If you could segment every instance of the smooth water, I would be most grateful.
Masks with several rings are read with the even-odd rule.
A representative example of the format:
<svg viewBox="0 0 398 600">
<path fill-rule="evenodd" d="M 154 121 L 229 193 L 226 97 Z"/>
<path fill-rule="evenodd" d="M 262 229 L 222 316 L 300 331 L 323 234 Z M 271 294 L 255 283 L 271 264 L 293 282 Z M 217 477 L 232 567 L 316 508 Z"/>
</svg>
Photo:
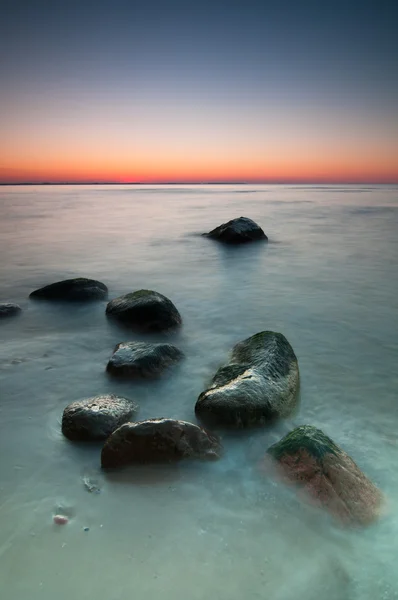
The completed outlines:
<svg viewBox="0 0 398 600">
<path fill-rule="evenodd" d="M 0 322 L 0 595 L 8 600 L 117 600 L 125 598 L 179 600 L 247 600 L 388 600 L 398 598 L 398 434 L 397 430 L 398 288 L 396 267 L 398 255 L 398 188 L 393 186 L 214 186 L 34 186 L 0 188 L 0 301 L 15 301 L 23 307 L 23 315 Z M 289 339 L 298 357 L 302 379 L 300 408 L 293 419 L 266 430 L 224 434 L 225 457 L 217 463 L 131 469 L 108 477 L 99 470 L 100 445 L 73 444 L 60 435 L 60 419 L 66 403 L 107 391 L 133 398 L 140 404 L 140 418 L 166 416 L 195 421 L 193 404 L 234 343 L 264 329 L 280 331 Z M 382 488 L 388 499 L 388 514 L 375 525 L 365 530 L 341 530 L 323 513 L 300 502 L 291 491 L 268 479 L 260 466 L 266 449 L 294 426 L 306 423 L 319 426 L 351 455 L 368 476 Z M 185 351 L 188 359 L 164 380 L 142 383 L 113 381 L 103 372 L 115 343 L 137 338 L 105 319 L 105 302 L 70 306 L 28 301 L 30 291 L 45 284 L 73 276 L 95 277 L 108 285 L 111 297 L 142 288 L 154 289 L 170 297 L 183 315 L 184 325 L 180 333 L 167 337 Z M 242 214 L 260 222 L 271 241 L 234 248 L 224 247 L 197 234 Z M 84 476 L 96 478 L 102 493 L 89 493 L 84 485 Z M 67 513 L 72 520 L 64 527 L 51 523 L 55 512 Z"/>
</svg>

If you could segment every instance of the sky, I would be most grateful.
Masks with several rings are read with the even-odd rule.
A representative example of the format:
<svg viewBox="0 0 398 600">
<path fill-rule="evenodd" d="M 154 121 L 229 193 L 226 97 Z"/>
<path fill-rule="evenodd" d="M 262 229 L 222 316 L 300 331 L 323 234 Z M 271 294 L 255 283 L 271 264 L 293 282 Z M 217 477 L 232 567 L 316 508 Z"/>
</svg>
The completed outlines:
<svg viewBox="0 0 398 600">
<path fill-rule="evenodd" d="M 391 0 L 274 0 L 112 0 L 0 0 L 0 183 L 11 182 L 292 182 L 335 182 L 398 183 L 398 2 Z"/>
</svg>

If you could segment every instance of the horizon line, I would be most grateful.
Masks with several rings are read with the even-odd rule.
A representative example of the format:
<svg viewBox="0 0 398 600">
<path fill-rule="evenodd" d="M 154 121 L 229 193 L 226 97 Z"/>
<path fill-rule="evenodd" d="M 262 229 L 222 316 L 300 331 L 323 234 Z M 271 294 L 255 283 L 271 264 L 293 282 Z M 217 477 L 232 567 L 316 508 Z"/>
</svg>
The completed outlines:
<svg viewBox="0 0 398 600">
<path fill-rule="evenodd" d="M 372 181 L 344 180 L 340 181 L 300 180 L 260 181 L 166 181 L 128 181 L 124 182 L 116 181 L 64 181 L 60 182 L 42 181 L 10 181 L 0 182 L 0 186 L 32 186 L 36 185 L 40 186 L 61 185 L 135 185 L 213 185 L 398 185 L 398 179 L 389 181 Z"/>
</svg>

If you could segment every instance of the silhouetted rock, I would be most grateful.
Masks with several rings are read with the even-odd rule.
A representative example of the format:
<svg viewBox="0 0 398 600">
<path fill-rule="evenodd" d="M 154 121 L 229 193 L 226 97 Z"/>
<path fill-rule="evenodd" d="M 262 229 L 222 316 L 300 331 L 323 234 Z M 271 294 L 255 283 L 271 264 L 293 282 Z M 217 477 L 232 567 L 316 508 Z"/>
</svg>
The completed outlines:
<svg viewBox="0 0 398 600">
<path fill-rule="evenodd" d="M 266 240 L 268 239 L 261 227 L 252 220 L 246 217 L 240 217 L 232 220 L 217 227 L 208 233 L 204 234 L 207 237 L 218 240 L 225 243 L 232 244 L 237 244 L 260 240 Z"/>
<path fill-rule="evenodd" d="M 218 438 L 192 423 L 171 419 L 161 418 L 134 423 L 127 423 L 115 431 L 106 441 L 101 453 L 101 463 L 103 468 L 119 467 L 129 464 L 178 461 L 184 459 L 195 459 L 214 460 L 220 457 L 222 448 Z"/>
<path fill-rule="evenodd" d="M 113 375 L 120 376 L 125 376 L 135 378 L 150 378 L 160 376 L 165 369 L 182 359 L 184 355 L 178 348 L 170 344 L 138 342 L 125 342 L 117 345 L 112 356 L 107 365 L 107 371 Z"/>
<path fill-rule="evenodd" d="M 174 305 L 168 298 L 157 292 L 149 290 L 139 290 L 134 292 L 126 294 L 110 301 L 107 306 L 106 311 L 107 315 L 115 318 L 134 329 L 145 332 L 154 332 L 172 329 L 180 326 L 182 322 L 181 317 L 177 309 Z"/>
<path fill-rule="evenodd" d="M 57 282 L 43 287 L 32 292 L 29 297 L 33 299 L 37 299 L 57 301 L 85 301 L 105 299 L 108 294 L 108 290 L 107 286 L 100 282 L 95 280 L 83 278 L 74 278 Z"/>
<path fill-rule="evenodd" d="M 346 524 L 367 524 L 374 520 L 379 514 L 382 502 L 382 495 L 380 491 L 361 471 L 354 461 L 328 437 L 320 430 L 310 425 L 306 425 L 294 429 L 281 440 L 269 448 L 267 452 L 268 456 L 272 458 L 279 474 L 288 482 L 296 483 L 301 491 L 317 505 L 325 508 L 342 522 Z"/>
<path fill-rule="evenodd" d="M 238 427 L 264 424 L 277 418 L 286 417 L 291 414 L 296 405 L 299 385 L 299 372 L 297 359 L 291 346 L 282 334 L 269 331 L 265 331 L 256 334 L 234 346 L 229 363 L 219 369 L 215 375 L 209 388 L 200 394 L 196 404 L 195 411 L 198 417 L 208 424 Z"/>
<path fill-rule="evenodd" d="M 21 309 L 19 305 L 12 303 L 0 303 L 0 318 L 4 318 L 17 315 L 21 312 Z"/>
<path fill-rule="evenodd" d="M 62 433 L 71 440 L 96 440 L 105 439 L 116 429 L 126 422 L 132 420 L 138 410 L 138 406 L 133 402 L 125 398 L 116 396 L 112 394 L 101 395 L 71 403 L 64 409 L 62 420 Z"/>
</svg>

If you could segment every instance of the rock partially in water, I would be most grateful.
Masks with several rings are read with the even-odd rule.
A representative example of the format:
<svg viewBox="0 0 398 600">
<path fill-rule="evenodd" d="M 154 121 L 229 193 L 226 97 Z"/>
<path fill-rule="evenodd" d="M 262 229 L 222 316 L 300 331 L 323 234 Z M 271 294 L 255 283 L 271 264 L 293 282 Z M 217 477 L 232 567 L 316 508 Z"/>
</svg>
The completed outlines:
<svg viewBox="0 0 398 600">
<path fill-rule="evenodd" d="M 22 309 L 19 305 L 12 303 L 0 303 L 0 318 L 4 318 L 17 315 L 20 314 Z"/>
<path fill-rule="evenodd" d="M 63 412 L 62 423 L 62 433 L 68 438 L 75 441 L 98 440 L 106 439 L 114 431 L 124 423 L 133 419 L 138 410 L 138 406 L 131 400 L 111 394 L 107 395 L 102 395 L 74 402 L 68 405 Z"/>
<path fill-rule="evenodd" d="M 362 472 L 353 460 L 327 436 L 321 430 L 306 424 L 295 429 L 267 450 L 267 454 L 272 460 L 277 469 L 277 473 L 281 475 L 285 481 L 297 484 L 300 490 L 318 506 L 326 508 L 331 514 L 344 524 L 353 525 L 365 525 L 370 523 L 379 516 L 383 498 L 380 491 Z"/>
<path fill-rule="evenodd" d="M 107 315 L 114 318 L 136 330 L 146 332 L 157 332 L 172 329 L 180 326 L 182 322 L 181 316 L 173 303 L 165 296 L 155 291 L 149 290 L 140 290 L 126 294 L 110 301 L 107 306 L 106 311 Z"/>
<path fill-rule="evenodd" d="M 108 294 L 108 289 L 106 285 L 99 281 L 85 278 L 75 278 L 57 282 L 43 287 L 32 292 L 29 297 L 35 299 L 58 301 L 86 301 L 106 299 Z"/>
<path fill-rule="evenodd" d="M 122 376 L 134 378 L 152 378 L 160 376 L 163 371 L 183 358 L 183 353 L 175 346 L 170 344 L 138 342 L 125 342 L 117 345 L 112 356 L 107 365 L 107 371 L 111 374 L 117 376 Z"/>
<path fill-rule="evenodd" d="M 282 334 L 269 331 L 265 331 L 256 334 L 234 346 L 229 363 L 221 367 L 215 375 L 209 388 L 201 393 L 196 403 L 195 412 L 200 419 L 212 425 L 243 427 L 263 425 L 275 419 L 289 416 L 296 406 L 299 386 L 299 372 L 297 359 L 290 344 Z"/>
<path fill-rule="evenodd" d="M 193 459 L 214 460 L 220 457 L 222 449 L 219 439 L 202 428 L 190 423 L 172 419 L 160 418 L 134 423 L 126 423 L 114 432 L 106 441 L 101 454 L 101 464 L 103 468 L 112 468 L 132 464 L 166 462 L 172 462 L 184 459 Z"/>
<path fill-rule="evenodd" d="M 232 220 L 217 227 L 208 233 L 203 235 L 228 244 L 239 244 L 253 241 L 262 240 L 266 241 L 268 238 L 260 226 L 252 220 L 246 217 L 240 217 Z"/>
</svg>

